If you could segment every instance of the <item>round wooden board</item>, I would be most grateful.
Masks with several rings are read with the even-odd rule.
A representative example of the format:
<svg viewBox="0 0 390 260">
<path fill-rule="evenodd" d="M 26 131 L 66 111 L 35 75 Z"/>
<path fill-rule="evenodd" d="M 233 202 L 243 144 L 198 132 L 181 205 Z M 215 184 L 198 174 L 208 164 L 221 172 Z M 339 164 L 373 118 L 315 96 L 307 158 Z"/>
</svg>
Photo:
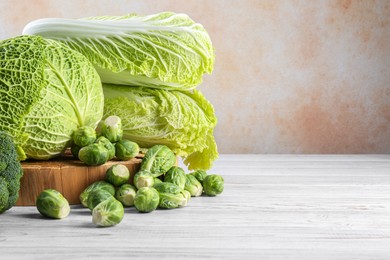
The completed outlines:
<svg viewBox="0 0 390 260">
<path fill-rule="evenodd" d="M 111 166 L 118 163 L 123 164 L 129 168 L 131 174 L 130 183 L 132 182 L 134 174 L 139 170 L 142 159 L 141 154 L 140 156 L 127 161 L 111 161 L 99 166 L 88 166 L 78 160 L 74 160 L 72 156 L 64 156 L 55 160 L 43 161 L 26 161 L 22 162 L 22 167 L 24 172 L 21 181 L 21 186 L 18 200 L 16 204 L 18 206 L 31 206 L 35 205 L 36 199 L 41 192 L 45 189 L 55 189 L 62 193 L 71 205 L 80 204 L 79 197 L 80 193 L 89 185 L 94 182 L 99 180 L 103 180 L 107 169 Z"/>
</svg>

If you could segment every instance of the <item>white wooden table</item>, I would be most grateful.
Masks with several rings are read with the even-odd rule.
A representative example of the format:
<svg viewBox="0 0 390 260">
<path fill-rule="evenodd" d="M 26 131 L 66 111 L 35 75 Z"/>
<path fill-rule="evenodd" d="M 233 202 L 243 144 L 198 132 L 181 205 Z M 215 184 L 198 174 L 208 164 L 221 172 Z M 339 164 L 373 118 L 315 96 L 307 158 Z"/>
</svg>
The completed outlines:
<svg viewBox="0 0 390 260">
<path fill-rule="evenodd" d="M 73 206 L 70 216 L 61 220 L 49 220 L 40 216 L 35 207 L 15 207 L 0 216 L 0 259 L 84 259 L 88 257 L 96 259 L 127 259 L 131 258 L 152 259 L 335 259 L 390 259 L 390 155 L 221 155 L 210 173 L 219 173 L 225 177 L 225 191 L 221 196 L 192 198 L 187 207 L 173 210 L 159 210 L 146 214 L 137 213 L 134 208 L 126 209 L 125 217 L 119 225 L 109 228 L 96 228 L 92 223 L 92 218 L 89 211 L 79 206 Z"/>
</svg>

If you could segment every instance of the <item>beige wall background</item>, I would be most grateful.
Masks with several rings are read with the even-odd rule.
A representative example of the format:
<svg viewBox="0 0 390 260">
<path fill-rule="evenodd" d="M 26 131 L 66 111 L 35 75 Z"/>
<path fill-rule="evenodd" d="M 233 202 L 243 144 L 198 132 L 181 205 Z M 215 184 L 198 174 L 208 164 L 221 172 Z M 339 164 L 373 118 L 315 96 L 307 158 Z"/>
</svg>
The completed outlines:
<svg viewBox="0 0 390 260">
<path fill-rule="evenodd" d="M 0 40 L 21 34 L 23 28 L 28 22 L 38 18 L 55 17 L 77 18 L 99 15 L 121 15 L 134 12 L 145 15 L 165 11 L 184 12 L 208 30 L 216 50 L 216 63 L 213 75 L 206 75 L 199 88 L 214 105 L 219 122 L 215 132 L 220 153 L 390 153 L 390 1 L 359 1 L 351 0 L 307 1 L 215 0 L 126 1 L 82 0 L 30 0 L 0 0 Z"/>
</svg>

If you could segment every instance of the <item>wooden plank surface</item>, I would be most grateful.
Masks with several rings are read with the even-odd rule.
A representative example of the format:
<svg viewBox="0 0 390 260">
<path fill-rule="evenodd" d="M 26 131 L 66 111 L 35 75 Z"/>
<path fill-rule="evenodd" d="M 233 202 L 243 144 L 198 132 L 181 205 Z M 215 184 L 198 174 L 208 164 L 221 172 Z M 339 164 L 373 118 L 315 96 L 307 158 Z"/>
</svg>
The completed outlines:
<svg viewBox="0 0 390 260">
<path fill-rule="evenodd" d="M 173 210 L 158 210 L 148 214 L 137 213 L 134 208 L 126 208 L 123 222 L 113 228 L 96 228 L 92 223 L 90 211 L 74 205 L 68 218 L 60 220 L 48 220 L 40 216 L 34 207 L 15 207 L 0 216 L 0 259 L 84 259 L 88 257 L 96 259 L 127 259 L 131 258 L 152 259 L 369 259 L 390 259 L 390 155 L 221 155 L 210 172 L 222 174 L 225 179 L 225 191 L 221 196 L 192 198 L 187 207 Z"/>
</svg>

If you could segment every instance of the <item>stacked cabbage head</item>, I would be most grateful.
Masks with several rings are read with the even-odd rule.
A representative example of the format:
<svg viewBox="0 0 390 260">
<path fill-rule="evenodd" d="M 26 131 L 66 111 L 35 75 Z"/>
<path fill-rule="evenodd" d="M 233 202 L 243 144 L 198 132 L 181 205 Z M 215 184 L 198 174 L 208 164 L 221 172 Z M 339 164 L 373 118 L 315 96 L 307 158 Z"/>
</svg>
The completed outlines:
<svg viewBox="0 0 390 260">
<path fill-rule="evenodd" d="M 214 64 L 214 50 L 209 36 L 204 27 L 190 19 L 187 15 L 168 12 L 145 16 L 134 15 L 94 17 L 76 20 L 51 18 L 34 21 L 25 27 L 23 34 L 32 34 L 59 41 L 80 52 L 93 63 L 103 83 L 105 99 L 104 116 L 117 115 L 123 119 L 124 137 L 138 143 L 142 147 L 148 148 L 156 144 L 166 144 L 178 155 L 184 157 L 189 169 L 209 169 L 218 154 L 213 132 L 217 120 L 212 106 L 196 88 L 202 81 L 203 74 L 212 72 Z"/>
</svg>

